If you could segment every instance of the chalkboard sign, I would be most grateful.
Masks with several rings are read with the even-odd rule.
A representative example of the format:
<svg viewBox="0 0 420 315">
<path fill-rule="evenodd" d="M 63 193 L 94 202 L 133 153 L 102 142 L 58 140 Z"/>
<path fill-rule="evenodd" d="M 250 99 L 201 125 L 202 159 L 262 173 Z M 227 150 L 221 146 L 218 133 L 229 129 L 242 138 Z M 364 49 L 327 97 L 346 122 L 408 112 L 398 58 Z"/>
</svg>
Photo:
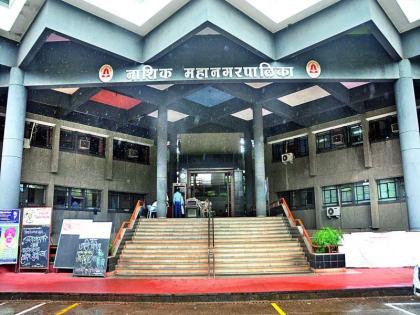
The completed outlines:
<svg viewBox="0 0 420 315">
<path fill-rule="evenodd" d="M 77 276 L 97 276 L 104 277 L 105 275 L 107 262 L 109 239 L 88 238 L 86 239 L 80 239 L 75 259 L 75 263 L 74 267 L 73 274 Z"/>
<path fill-rule="evenodd" d="M 20 268 L 36 268 L 47 269 L 48 267 L 49 250 L 50 230 L 49 226 L 23 226 L 22 229 L 21 239 Z"/>
<path fill-rule="evenodd" d="M 93 220 L 69 219 L 64 219 L 62 225 L 56 254 L 54 264 L 54 268 L 67 269 L 74 269 L 75 257 L 77 251 L 79 240 L 79 235 L 81 231 L 88 229 L 87 225 L 91 224 Z"/>
</svg>

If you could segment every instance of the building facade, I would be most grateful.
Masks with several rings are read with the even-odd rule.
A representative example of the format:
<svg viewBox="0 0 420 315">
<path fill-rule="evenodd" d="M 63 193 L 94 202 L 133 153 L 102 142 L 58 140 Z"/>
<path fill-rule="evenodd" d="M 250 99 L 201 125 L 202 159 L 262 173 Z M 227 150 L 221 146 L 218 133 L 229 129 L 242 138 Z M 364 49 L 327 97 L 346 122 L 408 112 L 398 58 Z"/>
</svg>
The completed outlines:
<svg viewBox="0 0 420 315">
<path fill-rule="evenodd" d="M 219 215 L 275 215 L 267 210 L 268 202 L 284 197 L 310 230 L 329 225 L 350 231 L 395 230 L 420 230 L 420 147 L 418 105 L 420 66 L 420 18 L 407 17 L 405 7 L 378 0 L 322 1 L 278 21 L 257 5 L 234 0 L 173 0 L 167 5 L 156 4 L 156 12 L 135 22 L 105 6 L 99 11 L 91 1 L 28 0 L 23 8 L 7 2 L 1 9 L 11 16 L 16 9 L 15 21 L 0 30 L 0 130 L 2 150 L 0 176 L 0 208 L 41 205 L 53 206 L 53 227 L 56 238 L 63 218 L 91 218 L 101 221 L 112 221 L 114 233 L 129 215 L 136 200 L 157 201 L 157 217 L 165 217 L 173 183 L 183 182 L 182 175 L 186 174 L 191 196 L 197 191 L 204 198 L 221 198 Z M 141 11 L 149 4 L 141 2 L 131 9 Z M 328 207 L 340 214 L 328 215 Z"/>
</svg>

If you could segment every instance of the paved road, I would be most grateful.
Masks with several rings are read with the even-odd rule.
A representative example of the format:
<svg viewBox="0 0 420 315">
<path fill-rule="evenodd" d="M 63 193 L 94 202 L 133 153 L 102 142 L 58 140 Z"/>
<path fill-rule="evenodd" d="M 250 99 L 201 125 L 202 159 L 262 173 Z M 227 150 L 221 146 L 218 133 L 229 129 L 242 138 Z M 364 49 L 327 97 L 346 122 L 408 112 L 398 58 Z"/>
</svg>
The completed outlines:
<svg viewBox="0 0 420 315">
<path fill-rule="evenodd" d="M 196 314 L 200 315 L 217 314 L 239 314 L 243 315 L 272 314 L 290 315 L 295 314 L 315 315 L 329 314 L 378 315 L 382 314 L 391 315 L 420 315 L 420 298 L 408 297 L 382 297 L 378 298 L 359 298 L 337 299 L 276 301 L 277 311 L 270 301 L 226 303 L 222 302 L 206 303 L 145 303 L 89 302 L 45 301 L 0 301 L 0 315 L 19 314 L 55 314 L 62 315 L 81 314 L 85 315 L 126 314 L 145 314 L 149 315 L 166 314 Z"/>
</svg>

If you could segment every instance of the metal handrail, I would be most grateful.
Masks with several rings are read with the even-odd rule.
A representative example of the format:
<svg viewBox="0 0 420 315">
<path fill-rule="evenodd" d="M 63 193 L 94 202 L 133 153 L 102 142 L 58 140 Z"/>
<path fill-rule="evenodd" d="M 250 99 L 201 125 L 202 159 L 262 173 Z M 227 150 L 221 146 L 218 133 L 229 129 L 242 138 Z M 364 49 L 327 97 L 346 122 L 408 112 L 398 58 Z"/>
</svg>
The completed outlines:
<svg viewBox="0 0 420 315">
<path fill-rule="evenodd" d="M 271 203 L 269 208 L 271 209 L 274 208 L 278 207 L 282 207 L 283 210 L 288 220 L 291 227 L 297 227 L 297 226 L 301 227 L 301 230 L 299 230 L 303 238 L 305 244 L 310 253 L 314 253 L 314 245 L 312 244 L 312 240 L 303 223 L 300 219 L 295 219 L 290 209 L 287 204 L 286 200 L 283 197 L 279 200 Z"/>
<path fill-rule="evenodd" d="M 214 229 L 214 218 L 213 211 L 209 208 L 208 215 L 208 276 L 211 277 L 209 276 L 215 277 L 215 264 L 214 245 L 215 234 Z"/>
<path fill-rule="evenodd" d="M 144 204 L 142 200 L 138 200 L 135 208 L 129 220 L 128 221 L 124 221 L 121 225 L 118 232 L 115 237 L 112 244 L 112 256 L 115 256 L 118 251 L 119 247 L 124 236 L 125 232 L 127 228 L 132 229 L 138 216 L 139 211 L 140 211 Z"/>
</svg>

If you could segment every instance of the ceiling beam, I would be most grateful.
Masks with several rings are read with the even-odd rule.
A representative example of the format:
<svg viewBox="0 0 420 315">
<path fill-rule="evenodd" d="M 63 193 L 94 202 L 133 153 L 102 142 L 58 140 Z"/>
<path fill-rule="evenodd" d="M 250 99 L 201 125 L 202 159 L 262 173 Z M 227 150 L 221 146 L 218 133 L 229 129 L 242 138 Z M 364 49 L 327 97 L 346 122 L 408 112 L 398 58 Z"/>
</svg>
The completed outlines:
<svg viewBox="0 0 420 315">
<path fill-rule="evenodd" d="M 71 103 L 71 99 L 70 95 L 51 90 L 28 90 L 28 101 L 30 101 L 51 106 L 56 107 L 65 108 L 69 108 Z"/>
<path fill-rule="evenodd" d="M 71 96 L 71 100 L 69 106 L 65 108 L 63 112 L 62 113 L 62 117 L 64 117 L 70 113 L 71 112 L 76 110 L 81 106 L 86 103 L 95 95 L 102 89 L 99 88 L 80 88 Z"/>
<path fill-rule="evenodd" d="M 34 56 L 34 49 L 40 49 L 36 47 L 42 44 L 50 32 L 54 32 L 89 46 L 93 46 L 101 50 L 129 61 L 142 62 L 142 41 L 141 37 L 118 26 L 70 5 L 58 0 L 47 0 L 26 34 L 19 48 L 17 61 L 18 65 L 27 65 Z M 67 24 L 62 21 L 72 21 Z"/>
<path fill-rule="evenodd" d="M 402 42 L 404 54 L 405 59 L 406 58 L 414 58 L 420 56 L 420 47 L 419 43 L 420 33 L 420 28 L 418 27 L 414 29 L 406 32 L 401 35 L 402 37 Z"/>
<path fill-rule="evenodd" d="M 1 54 L 0 63 L 1 66 L 11 67 L 16 66 L 17 58 L 17 53 L 18 49 L 17 47 L 17 43 L 14 42 L 2 37 L 0 37 L 0 50 Z"/>
</svg>

